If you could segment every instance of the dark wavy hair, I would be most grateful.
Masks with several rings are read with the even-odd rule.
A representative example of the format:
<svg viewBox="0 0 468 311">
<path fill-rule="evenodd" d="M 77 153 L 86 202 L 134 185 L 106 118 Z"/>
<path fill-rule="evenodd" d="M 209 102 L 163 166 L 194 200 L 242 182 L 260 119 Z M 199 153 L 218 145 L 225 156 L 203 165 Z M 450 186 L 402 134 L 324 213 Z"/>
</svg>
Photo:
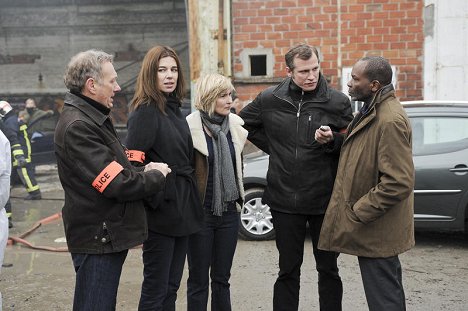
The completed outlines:
<svg viewBox="0 0 468 311">
<path fill-rule="evenodd" d="M 176 88 L 173 93 L 175 97 L 182 101 L 185 95 L 185 82 L 180 60 L 176 52 L 171 47 L 165 46 L 155 46 L 148 51 L 143 60 L 141 68 L 137 79 L 134 96 L 130 105 L 130 110 L 134 110 L 139 106 L 145 104 L 155 104 L 163 114 L 164 113 L 166 102 L 166 96 L 158 87 L 158 71 L 160 60 L 165 57 L 172 57 L 176 62 L 178 69 L 178 76 Z"/>
</svg>

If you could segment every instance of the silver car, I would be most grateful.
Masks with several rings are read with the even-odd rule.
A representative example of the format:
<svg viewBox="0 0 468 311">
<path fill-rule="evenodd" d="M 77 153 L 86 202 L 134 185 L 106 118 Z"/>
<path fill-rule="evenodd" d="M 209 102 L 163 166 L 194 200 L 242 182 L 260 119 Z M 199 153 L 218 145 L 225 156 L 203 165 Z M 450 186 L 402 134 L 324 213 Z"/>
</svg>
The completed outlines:
<svg viewBox="0 0 468 311">
<path fill-rule="evenodd" d="M 402 103 L 411 121 L 413 132 L 413 158 L 416 172 L 414 216 L 416 230 L 438 230 L 463 231 L 467 227 L 468 215 L 468 101 L 413 101 Z M 240 237 L 249 240 L 264 240 L 274 238 L 274 231 L 270 209 L 261 199 L 266 185 L 266 174 L 268 167 L 268 155 L 247 156 L 244 160 L 244 186 L 246 190 L 246 196 L 244 205 L 240 214 Z"/>
</svg>

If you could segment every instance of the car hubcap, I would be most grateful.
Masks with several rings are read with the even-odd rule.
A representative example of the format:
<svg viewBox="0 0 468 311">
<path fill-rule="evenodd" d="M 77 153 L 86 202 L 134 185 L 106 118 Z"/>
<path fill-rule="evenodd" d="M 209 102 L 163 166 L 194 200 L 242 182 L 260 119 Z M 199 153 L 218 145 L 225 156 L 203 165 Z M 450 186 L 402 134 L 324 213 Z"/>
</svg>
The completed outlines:
<svg viewBox="0 0 468 311">
<path fill-rule="evenodd" d="M 272 218 L 269 206 L 266 204 L 262 204 L 261 198 L 256 198 L 246 202 L 243 207 L 241 214 L 241 218 L 242 226 L 248 231 L 252 234 L 257 235 L 263 235 L 269 233 L 273 229 Z"/>
</svg>

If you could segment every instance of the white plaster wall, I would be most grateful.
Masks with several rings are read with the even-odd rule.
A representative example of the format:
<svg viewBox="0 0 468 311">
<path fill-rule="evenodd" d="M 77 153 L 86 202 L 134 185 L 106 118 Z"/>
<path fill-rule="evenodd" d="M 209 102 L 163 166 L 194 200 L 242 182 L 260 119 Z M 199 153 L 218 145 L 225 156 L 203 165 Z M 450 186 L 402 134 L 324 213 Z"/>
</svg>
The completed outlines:
<svg viewBox="0 0 468 311">
<path fill-rule="evenodd" d="M 464 0 L 425 0 L 425 7 L 433 6 L 433 15 L 426 17 L 425 21 L 426 31 L 424 43 L 424 98 L 428 100 L 468 100 L 468 1 Z"/>
</svg>

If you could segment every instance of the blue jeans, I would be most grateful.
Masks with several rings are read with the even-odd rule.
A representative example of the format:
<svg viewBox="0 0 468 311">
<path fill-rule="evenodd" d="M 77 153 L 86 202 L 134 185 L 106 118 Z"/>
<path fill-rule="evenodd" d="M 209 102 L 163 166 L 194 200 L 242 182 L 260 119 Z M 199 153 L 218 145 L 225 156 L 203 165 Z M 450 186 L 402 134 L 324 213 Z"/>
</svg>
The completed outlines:
<svg viewBox="0 0 468 311">
<path fill-rule="evenodd" d="M 126 258 L 128 250 L 116 253 L 102 254 L 94 254 L 72 253 L 71 254 L 76 274 L 76 281 L 73 308 L 74 311 L 89 311 L 93 310 L 100 311 L 115 310 L 117 293 L 120 278 L 123 264 Z"/>
<path fill-rule="evenodd" d="M 303 260 L 304 248 L 304 244 L 306 233 L 307 223 L 309 224 L 311 240 L 318 274 L 318 286 L 320 310 L 325 311 L 342 311 L 341 303 L 343 291 L 342 284 L 337 263 L 338 253 L 319 250 L 317 246 L 324 215 L 311 215 L 289 214 L 279 212 L 272 210 L 273 222 L 276 235 L 276 245 L 279 252 L 279 266 L 280 270 L 274 286 L 273 303 L 273 311 L 285 311 L 298 310 L 301 267 Z"/>
<path fill-rule="evenodd" d="M 223 311 L 224 310 L 231 310 L 230 290 L 230 286 L 229 282 L 234 254 L 236 248 L 239 223 L 238 214 L 236 210 L 224 212 L 222 216 L 214 216 L 211 211 L 206 211 L 205 218 L 205 226 L 201 231 L 189 237 L 188 259 L 189 269 L 189 277 L 187 283 L 187 310 L 192 311 L 207 310 L 209 279 L 211 276 L 211 310 Z"/>
<path fill-rule="evenodd" d="M 158 310 L 171 311 L 175 311 L 175 304 L 177 297 L 177 292 L 179 287 L 183 272 L 187 250 L 188 236 L 176 237 L 163 235 L 150 230 L 148 238 L 143 245 L 144 280 L 143 281 L 141 295 L 138 310 L 149 310 L 154 311 Z"/>
</svg>

